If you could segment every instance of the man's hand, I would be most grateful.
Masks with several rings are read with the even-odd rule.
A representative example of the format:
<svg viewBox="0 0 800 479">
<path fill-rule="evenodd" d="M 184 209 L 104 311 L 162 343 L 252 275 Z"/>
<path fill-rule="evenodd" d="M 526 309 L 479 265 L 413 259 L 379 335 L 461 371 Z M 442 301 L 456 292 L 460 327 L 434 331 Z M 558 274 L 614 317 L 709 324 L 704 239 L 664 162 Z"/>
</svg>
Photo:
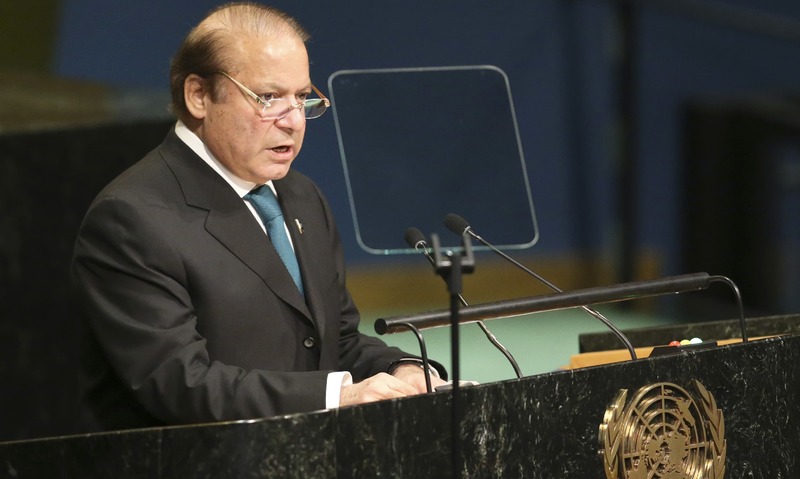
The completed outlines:
<svg viewBox="0 0 800 479">
<path fill-rule="evenodd" d="M 392 375 L 385 373 L 380 373 L 358 383 L 341 387 L 340 406 L 354 405 L 388 399 L 398 398 L 427 392 L 424 371 L 418 364 L 403 364 L 394 369 Z M 433 388 L 446 383 L 435 375 L 431 375 L 431 384 Z"/>
<path fill-rule="evenodd" d="M 340 398 L 340 406 L 345 406 L 396 398 L 417 394 L 417 390 L 407 383 L 393 376 L 386 373 L 380 373 L 358 383 L 342 387 Z"/>
<path fill-rule="evenodd" d="M 400 366 L 396 367 L 392 373 L 393 376 L 408 384 L 414 388 L 417 393 L 426 393 L 427 389 L 425 379 L 424 369 L 418 364 L 401 364 Z M 431 374 L 431 388 L 447 383 L 435 374 Z"/>
</svg>

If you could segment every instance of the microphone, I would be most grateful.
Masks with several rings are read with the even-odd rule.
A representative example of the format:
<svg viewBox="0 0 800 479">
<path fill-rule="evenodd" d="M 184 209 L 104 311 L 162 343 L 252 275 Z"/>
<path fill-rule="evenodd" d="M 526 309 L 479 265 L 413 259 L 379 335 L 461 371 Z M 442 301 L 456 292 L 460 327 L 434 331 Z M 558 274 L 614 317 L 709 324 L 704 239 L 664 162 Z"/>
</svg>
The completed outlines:
<svg viewBox="0 0 800 479">
<path fill-rule="evenodd" d="M 492 251 L 533 277 L 557 293 L 563 293 L 563 291 L 552 283 L 533 271 L 523 265 L 503 252 L 474 232 L 472 228 L 464 217 L 451 213 L 446 215 L 444 222 L 445 226 L 453 232 L 460 236 L 468 235 L 486 246 Z M 632 345 L 625 335 L 604 316 L 597 311 L 584 305 L 580 308 L 600 321 L 605 325 L 618 337 L 628 350 L 632 359 L 637 359 L 635 351 Z"/>
<path fill-rule="evenodd" d="M 405 233 L 405 239 L 407 244 L 423 254 L 431 264 L 435 266 L 435 260 L 428 251 L 427 244 L 424 234 L 417 228 L 413 227 L 408 227 Z M 498 340 L 482 321 L 477 321 L 478 325 L 484 333 L 489 341 L 507 358 L 515 372 L 517 378 L 522 378 L 522 373 L 516 361 L 512 355 Z M 463 306 L 470 306 L 459 292 L 458 298 Z"/>
<path fill-rule="evenodd" d="M 427 248 L 427 244 L 426 239 L 423 233 L 418 228 L 414 227 L 410 227 L 406 229 L 404 237 L 407 244 L 413 248 L 417 251 L 421 251 L 426 257 L 430 258 L 430 255 L 426 248 Z"/>
</svg>

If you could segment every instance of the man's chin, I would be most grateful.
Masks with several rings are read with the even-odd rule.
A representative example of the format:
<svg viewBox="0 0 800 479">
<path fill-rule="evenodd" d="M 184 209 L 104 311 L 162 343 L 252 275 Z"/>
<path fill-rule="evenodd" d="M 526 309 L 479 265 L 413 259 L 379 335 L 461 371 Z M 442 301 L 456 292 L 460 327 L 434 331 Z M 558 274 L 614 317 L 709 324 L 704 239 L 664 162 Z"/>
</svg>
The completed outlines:
<svg viewBox="0 0 800 479">
<path fill-rule="evenodd" d="M 285 165 L 273 165 L 258 175 L 260 181 L 257 183 L 264 183 L 271 180 L 279 180 L 285 177 L 288 173 L 290 169 L 290 164 L 288 163 Z"/>
</svg>

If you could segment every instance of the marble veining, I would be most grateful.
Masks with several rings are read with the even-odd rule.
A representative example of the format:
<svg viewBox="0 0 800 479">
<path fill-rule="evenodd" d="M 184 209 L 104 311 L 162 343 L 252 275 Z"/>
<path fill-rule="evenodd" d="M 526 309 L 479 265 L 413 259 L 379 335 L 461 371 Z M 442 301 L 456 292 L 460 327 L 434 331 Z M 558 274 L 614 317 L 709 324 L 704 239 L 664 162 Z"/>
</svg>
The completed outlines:
<svg viewBox="0 0 800 479">
<path fill-rule="evenodd" d="M 621 388 L 632 392 L 645 385 L 667 381 L 687 388 L 696 378 L 713 394 L 725 418 L 727 447 L 726 478 L 759 477 L 775 479 L 800 477 L 796 456 L 800 440 L 800 386 L 796 365 L 800 359 L 800 336 L 788 336 L 674 355 L 551 373 L 460 389 L 459 393 L 458 438 L 463 453 L 456 463 L 464 478 L 521 477 L 530 478 L 603 477 L 597 433 L 606 409 Z M 449 391 L 328 411 L 252 421 L 151 429 L 13 442 L 0 444 L 0 477 L 29 478 L 207 478 L 309 477 L 340 478 L 431 478 L 452 477 L 451 441 L 453 396 Z"/>
</svg>

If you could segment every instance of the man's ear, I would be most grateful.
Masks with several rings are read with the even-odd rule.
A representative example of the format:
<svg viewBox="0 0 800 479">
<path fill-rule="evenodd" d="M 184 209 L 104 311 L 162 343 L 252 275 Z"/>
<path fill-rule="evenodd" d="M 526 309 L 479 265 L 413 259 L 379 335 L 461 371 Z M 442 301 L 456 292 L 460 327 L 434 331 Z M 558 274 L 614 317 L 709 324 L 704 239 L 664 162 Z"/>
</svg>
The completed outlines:
<svg viewBox="0 0 800 479">
<path fill-rule="evenodd" d="M 184 98 L 188 112 L 196 119 L 203 119 L 206 115 L 206 103 L 210 97 L 208 89 L 210 85 L 205 79 L 196 74 L 190 74 L 184 82 Z"/>
</svg>

